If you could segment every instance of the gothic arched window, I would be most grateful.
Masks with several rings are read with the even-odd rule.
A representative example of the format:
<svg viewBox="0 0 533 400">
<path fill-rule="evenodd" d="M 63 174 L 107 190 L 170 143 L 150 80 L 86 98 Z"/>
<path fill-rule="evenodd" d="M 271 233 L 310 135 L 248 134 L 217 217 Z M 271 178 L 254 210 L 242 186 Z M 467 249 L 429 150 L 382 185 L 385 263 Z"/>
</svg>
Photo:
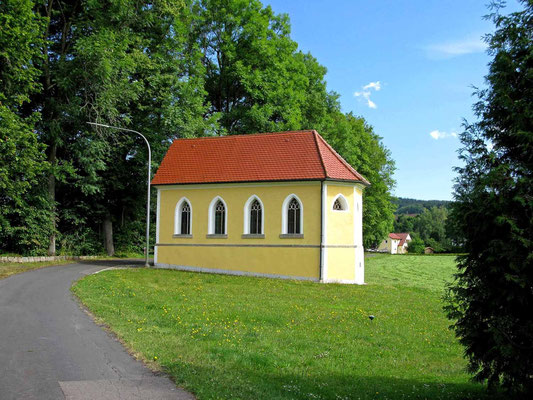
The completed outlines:
<svg viewBox="0 0 533 400">
<path fill-rule="evenodd" d="M 249 222 L 250 220 L 249 233 L 252 234 L 262 234 L 262 208 L 260 203 L 256 198 L 250 206 L 250 211 Z"/>
<path fill-rule="evenodd" d="M 225 207 L 222 201 L 219 200 L 216 204 L 215 207 L 214 214 L 215 212 L 214 219 L 214 234 L 225 234 L 225 224 L 226 212 Z"/>
<path fill-rule="evenodd" d="M 191 208 L 188 202 L 184 201 L 181 206 L 180 215 L 180 229 L 179 234 L 188 235 L 192 234 L 191 233 Z"/>
<path fill-rule="evenodd" d="M 301 223 L 301 206 L 299 202 L 295 197 L 288 203 L 287 214 L 287 234 L 300 234 L 302 233 L 300 229 Z"/>
</svg>

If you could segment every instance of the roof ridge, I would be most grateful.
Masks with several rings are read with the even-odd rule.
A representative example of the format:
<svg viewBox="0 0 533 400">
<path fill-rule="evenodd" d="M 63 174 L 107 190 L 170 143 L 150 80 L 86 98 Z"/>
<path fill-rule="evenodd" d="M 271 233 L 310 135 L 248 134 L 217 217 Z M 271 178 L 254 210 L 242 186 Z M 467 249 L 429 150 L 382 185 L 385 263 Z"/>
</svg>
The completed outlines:
<svg viewBox="0 0 533 400">
<path fill-rule="evenodd" d="M 368 180 L 361 174 L 357 171 L 337 152 L 335 150 L 322 136 L 318 135 L 322 141 L 326 146 L 335 156 L 338 160 L 340 160 L 344 167 L 348 169 L 348 171 L 355 175 L 356 177 L 360 177 L 363 182 L 367 184 L 370 184 Z"/>
<path fill-rule="evenodd" d="M 255 133 L 227 135 L 215 136 L 204 136 L 192 138 L 177 138 L 173 141 L 180 140 L 186 140 L 213 139 L 225 139 L 237 137 L 246 137 L 257 136 L 274 135 L 302 133 L 308 133 L 317 132 L 314 130 L 294 130 L 292 131 L 266 132 Z"/>
<path fill-rule="evenodd" d="M 312 130 L 315 144 L 320 161 L 324 172 L 324 176 L 327 180 L 328 176 L 327 169 L 326 169 L 322 154 L 322 153 L 318 144 L 318 140 L 317 136 L 320 136 L 316 130 Z"/>
</svg>

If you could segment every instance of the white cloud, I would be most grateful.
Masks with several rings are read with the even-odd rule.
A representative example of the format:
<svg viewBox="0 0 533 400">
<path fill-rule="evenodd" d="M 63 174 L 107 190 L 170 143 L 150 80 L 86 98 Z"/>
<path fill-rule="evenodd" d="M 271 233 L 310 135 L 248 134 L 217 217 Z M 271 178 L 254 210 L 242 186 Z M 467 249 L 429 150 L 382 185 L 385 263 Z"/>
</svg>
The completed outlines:
<svg viewBox="0 0 533 400">
<path fill-rule="evenodd" d="M 461 40 L 428 45 L 423 48 L 426 52 L 428 57 L 436 59 L 451 58 L 463 55 L 475 53 L 480 53 L 486 51 L 487 45 L 481 38 L 469 37 Z"/>
<path fill-rule="evenodd" d="M 377 82 L 371 82 L 366 85 L 362 87 L 362 91 L 358 91 L 354 93 L 355 98 L 356 97 L 361 97 L 365 99 L 369 108 L 376 109 L 377 107 L 376 103 L 373 102 L 370 98 L 371 94 L 371 90 L 379 91 L 381 89 L 381 85 L 380 81 L 375 81 Z"/>
<path fill-rule="evenodd" d="M 380 81 L 375 81 L 377 82 L 371 82 L 364 86 L 363 89 L 363 90 L 367 90 L 372 88 L 378 91 L 381 89 L 381 85 Z"/>
<path fill-rule="evenodd" d="M 429 133 L 429 134 L 432 138 L 436 140 L 448 138 L 452 137 L 455 138 L 457 137 L 457 133 L 456 132 L 452 132 L 448 133 L 443 131 L 435 130 L 434 130 Z"/>
</svg>

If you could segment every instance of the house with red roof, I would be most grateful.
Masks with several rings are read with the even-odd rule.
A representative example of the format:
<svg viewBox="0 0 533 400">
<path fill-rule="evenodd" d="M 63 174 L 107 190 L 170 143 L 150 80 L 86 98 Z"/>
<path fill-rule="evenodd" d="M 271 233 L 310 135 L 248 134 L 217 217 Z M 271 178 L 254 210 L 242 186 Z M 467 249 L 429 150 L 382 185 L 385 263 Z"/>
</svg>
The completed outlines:
<svg viewBox="0 0 533 400">
<path fill-rule="evenodd" d="M 364 284 L 364 252 L 362 244 L 362 192 L 370 183 L 352 167 L 314 130 L 297 131 L 174 140 L 152 181 L 152 186 L 157 189 L 157 208 L 156 239 L 154 261 L 156 267 L 205 272 L 297 279 L 325 282 Z"/>
<path fill-rule="evenodd" d="M 381 252 L 386 252 L 392 254 L 406 254 L 408 251 L 408 243 L 412 240 L 409 233 L 390 233 L 387 238 L 382 241 L 377 250 Z"/>
</svg>

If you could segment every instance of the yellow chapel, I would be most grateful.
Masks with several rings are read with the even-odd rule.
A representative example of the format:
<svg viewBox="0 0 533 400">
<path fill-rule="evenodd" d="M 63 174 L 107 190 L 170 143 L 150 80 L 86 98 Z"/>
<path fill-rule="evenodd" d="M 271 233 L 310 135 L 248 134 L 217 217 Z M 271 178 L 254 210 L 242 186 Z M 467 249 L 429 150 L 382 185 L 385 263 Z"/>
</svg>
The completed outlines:
<svg viewBox="0 0 533 400">
<path fill-rule="evenodd" d="M 341 283 L 364 284 L 364 252 L 362 242 L 362 192 L 370 183 L 354 169 L 314 130 L 270 133 L 174 140 L 152 181 L 152 186 L 157 189 L 156 239 L 154 261 L 155 267 L 204 272 Z"/>
</svg>

